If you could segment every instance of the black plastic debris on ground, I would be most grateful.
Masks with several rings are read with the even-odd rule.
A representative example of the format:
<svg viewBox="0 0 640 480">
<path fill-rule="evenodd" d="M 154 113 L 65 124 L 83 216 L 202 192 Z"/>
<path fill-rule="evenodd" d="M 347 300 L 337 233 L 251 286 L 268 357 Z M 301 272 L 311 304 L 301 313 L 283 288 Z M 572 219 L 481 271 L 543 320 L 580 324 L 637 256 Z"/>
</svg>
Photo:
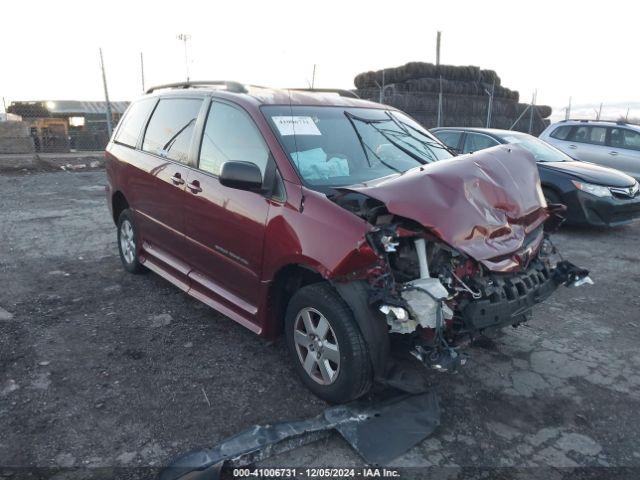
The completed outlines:
<svg viewBox="0 0 640 480">
<path fill-rule="evenodd" d="M 239 467 L 249 465 L 273 455 L 287 451 L 327 437 L 332 430 L 337 430 L 352 447 L 360 454 L 367 464 L 377 466 L 387 465 L 433 433 L 440 423 L 440 414 L 437 396 L 433 391 L 415 395 L 400 395 L 375 403 L 356 402 L 329 408 L 322 415 L 306 420 L 283 422 L 265 426 L 256 425 L 224 441 L 211 449 L 195 451 L 177 457 L 158 475 L 159 480 L 213 480 L 218 478 L 223 466 Z"/>
</svg>

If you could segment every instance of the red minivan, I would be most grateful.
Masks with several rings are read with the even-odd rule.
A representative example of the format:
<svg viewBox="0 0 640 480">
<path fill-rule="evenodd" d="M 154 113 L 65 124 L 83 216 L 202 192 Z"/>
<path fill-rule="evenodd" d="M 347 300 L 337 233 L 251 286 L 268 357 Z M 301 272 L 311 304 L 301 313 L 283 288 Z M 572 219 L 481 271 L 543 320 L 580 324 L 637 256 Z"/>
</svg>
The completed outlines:
<svg viewBox="0 0 640 480">
<path fill-rule="evenodd" d="M 361 100 L 348 91 L 323 92 L 252 87 L 233 82 L 193 82 L 155 87 L 129 107 L 107 148 L 108 203 L 117 227 L 119 253 L 125 269 L 133 274 L 152 270 L 196 298 L 263 337 L 274 338 L 283 332 L 300 379 L 318 396 L 332 402 L 345 402 L 367 393 L 374 381 L 410 390 L 391 353 L 390 338 L 398 336 L 417 362 L 439 370 L 454 370 L 461 362 L 460 345 L 486 329 L 527 322 L 533 306 L 548 297 L 558 286 L 590 282 L 587 272 L 559 259 L 543 225 L 558 219 L 559 206 L 547 206 L 541 192 L 536 163 L 529 153 L 510 144 L 455 158 L 445 146 L 408 116 L 391 107 Z"/>
</svg>

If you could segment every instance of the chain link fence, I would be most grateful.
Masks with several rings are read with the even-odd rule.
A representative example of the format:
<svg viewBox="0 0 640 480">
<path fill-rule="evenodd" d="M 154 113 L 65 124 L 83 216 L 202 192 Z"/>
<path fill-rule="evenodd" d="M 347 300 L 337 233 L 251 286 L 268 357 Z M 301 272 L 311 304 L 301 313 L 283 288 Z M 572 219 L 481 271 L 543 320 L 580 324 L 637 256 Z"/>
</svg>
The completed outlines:
<svg viewBox="0 0 640 480">
<path fill-rule="evenodd" d="M 106 117 L 106 102 L 66 101 L 49 101 L 31 102 L 15 101 L 7 104 L 5 99 L 6 110 L 0 117 L 0 154 L 64 153 L 94 151 L 104 150 L 109 139 Z M 112 124 L 117 124 L 129 102 L 110 102 L 112 113 Z"/>
</svg>

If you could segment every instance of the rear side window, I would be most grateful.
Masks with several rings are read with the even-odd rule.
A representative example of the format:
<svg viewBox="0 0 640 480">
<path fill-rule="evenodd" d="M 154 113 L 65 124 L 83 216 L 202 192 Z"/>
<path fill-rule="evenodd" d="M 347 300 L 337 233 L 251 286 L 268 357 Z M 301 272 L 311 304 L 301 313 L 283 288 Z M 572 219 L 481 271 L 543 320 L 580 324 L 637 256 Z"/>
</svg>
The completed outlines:
<svg viewBox="0 0 640 480">
<path fill-rule="evenodd" d="M 498 142 L 488 136 L 474 133 L 467 132 L 464 144 L 463 153 L 468 153 L 477 151 L 492 147 L 498 145 Z"/>
<path fill-rule="evenodd" d="M 606 134 L 606 127 L 592 126 L 578 126 L 573 132 L 571 136 L 571 140 L 576 142 L 583 143 L 587 143 L 603 145 L 605 144 Z"/>
<path fill-rule="evenodd" d="M 439 131 L 434 133 L 437 138 L 446 145 L 451 148 L 459 148 L 460 139 L 462 135 L 462 132 L 456 131 Z"/>
<path fill-rule="evenodd" d="M 200 154 L 199 165 L 200 169 L 214 174 L 219 175 L 223 163 L 230 161 L 244 161 L 256 164 L 264 175 L 269 155 L 269 151 L 258 129 L 246 112 L 226 104 L 217 102 L 212 102 L 205 127 Z"/>
<path fill-rule="evenodd" d="M 125 115 L 114 139 L 118 143 L 123 144 L 128 146 L 135 147 L 142 130 L 151 110 L 155 104 L 156 98 L 146 98 L 133 103 Z"/>
<path fill-rule="evenodd" d="M 561 140 L 566 140 L 570 132 L 572 127 L 568 125 L 564 125 L 557 128 L 553 130 L 553 131 L 550 135 L 550 137 Z"/>
<path fill-rule="evenodd" d="M 188 163 L 190 146 L 193 136 L 196 121 L 202 103 L 202 99 L 188 99 L 169 98 L 160 100 L 150 119 L 145 135 L 142 150 L 158 155 L 183 163 Z"/>
<path fill-rule="evenodd" d="M 612 128 L 611 130 L 610 145 L 615 147 L 636 150 L 640 150 L 640 133 L 630 130 L 622 128 Z"/>
</svg>

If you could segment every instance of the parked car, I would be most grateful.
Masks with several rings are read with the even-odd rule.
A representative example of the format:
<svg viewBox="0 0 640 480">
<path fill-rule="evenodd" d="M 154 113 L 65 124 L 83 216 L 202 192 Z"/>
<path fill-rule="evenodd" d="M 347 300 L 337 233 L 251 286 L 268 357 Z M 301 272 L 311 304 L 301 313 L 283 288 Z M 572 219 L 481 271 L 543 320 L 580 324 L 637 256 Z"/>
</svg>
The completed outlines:
<svg viewBox="0 0 640 480">
<path fill-rule="evenodd" d="M 548 127 L 540 134 L 540 138 L 577 160 L 586 161 L 620 170 L 640 181 L 640 126 L 621 122 L 617 122 L 582 120 L 568 120 L 553 124 Z"/>
<path fill-rule="evenodd" d="M 408 116 L 390 107 L 337 94 L 249 87 L 233 82 L 195 82 L 156 87 L 129 107 L 107 148 L 107 198 L 117 229 L 120 257 L 125 269 L 134 274 L 150 269 L 189 294 L 263 337 L 276 338 L 283 330 L 296 371 L 309 389 L 330 402 L 344 402 L 366 393 L 375 381 L 410 390 L 415 387 L 401 373 L 390 354 L 390 335 L 400 335 L 410 352 L 426 366 L 448 371 L 463 362 L 456 343 L 489 328 L 519 324 L 529 319 L 532 307 L 547 298 L 560 285 L 575 285 L 589 281 L 587 272 L 557 258 L 542 224 L 552 217 L 539 193 L 539 178 L 532 156 L 506 148 L 449 162 L 450 151 Z"/>
<path fill-rule="evenodd" d="M 502 144 L 514 144 L 532 153 L 537 163 L 542 189 L 547 202 L 555 204 L 560 203 L 567 206 L 566 219 L 568 223 L 599 226 L 614 226 L 628 223 L 640 216 L 640 190 L 637 180 L 622 172 L 590 163 L 576 161 L 556 148 L 533 136 L 523 133 L 506 130 L 475 128 L 455 128 L 444 127 L 431 130 L 433 134 L 455 151 L 469 153 Z"/>
</svg>

